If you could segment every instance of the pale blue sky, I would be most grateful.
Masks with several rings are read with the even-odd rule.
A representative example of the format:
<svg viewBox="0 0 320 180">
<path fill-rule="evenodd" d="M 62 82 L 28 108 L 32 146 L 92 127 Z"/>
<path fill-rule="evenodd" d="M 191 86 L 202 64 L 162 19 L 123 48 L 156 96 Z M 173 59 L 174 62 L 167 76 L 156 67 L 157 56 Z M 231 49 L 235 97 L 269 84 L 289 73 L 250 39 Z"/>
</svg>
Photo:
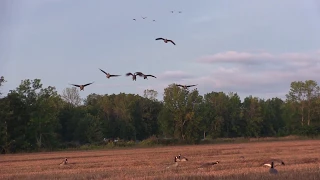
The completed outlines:
<svg viewBox="0 0 320 180">
<path fill-rule="evenodd" d="M 55 86 L 60 93 L 65 87 L 71 87 L 68 83 L 83 84 L 95 81 L 93 85 L 87 87 L 80 93 L 83 98 L 91 93 L 108 94 L 123 92 L 128 93 L 142 94 L 144 89 L 156 89 L 162 97 L 163 89 L 170 83 L 191 83 L 199 84 L 198 88 L 201 94 L 213 91 L 238 92 L 242 98 L 250 94 L 264 98 L 277 96 L 282 98 L 288 92 L 290 81 L 312 79 L 319 82 L 320 62 L 320 2 L 316 0 L 215 0 L 112 0 L 1 0 L 0 5 L 0 72 L 8 81 L 2 89 L 5 93 L 17 87 L 22 79 L 40 78 L 45 86 Z M 139 77 L 135 83 L 124 73 L 140 71 L 157 76 L 157 79 L 144 80 Z M 107 79 L 98 68 L 114 74 L 122 74 L 119 78 Z M 174 40 L 177 45 L 155 41 L 158 36 Z M 171 14 L 171 10 L 183 12 Z M 140 16 L 148 16 L 144 21 Z M 151 22 L 154 18 L 158 22 Z"/>
</svg>

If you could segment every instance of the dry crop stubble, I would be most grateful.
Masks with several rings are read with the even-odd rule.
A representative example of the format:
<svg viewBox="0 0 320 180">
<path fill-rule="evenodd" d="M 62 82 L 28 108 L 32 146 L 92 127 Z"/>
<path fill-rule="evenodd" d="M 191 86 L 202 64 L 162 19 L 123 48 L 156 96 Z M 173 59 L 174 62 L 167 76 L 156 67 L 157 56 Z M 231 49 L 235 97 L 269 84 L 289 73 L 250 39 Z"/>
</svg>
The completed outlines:
<svg viewBox="0 0 320 180">
<path fill-rule="evenodd" d="M 0 155 L 0 179 L 109 179 L 215 179 L 223 179 L 227 180 L 232 179 L 246 180 L 255 179 L 301 179 L 307 180 L 312 179 L 320 179 L 319 162 L 320 158 L 320 154 L 318 150 L 320 147 L 320 140 L 305 140 L 303 141 L 267 142 L 235 144 L 184 146 L 180 146 L 153 148 L 81 151 L 67 152 L 38 153 L 5 155 Z M 268 167 L 262 167 L 261 164 L 265 161 L 272 158 L 277 159 L 281 159 L 287 164 L 284 166 L 277 166 L 278 175 L 272 175 L 268 173 Z M 178 167 L 166 168 L 174 162 L 174 157 L 180 154 L 188 158 L 188 162 L 180 162 Z M 220 161 L 220 163 L 209 168 L 197 169 L 202 163 Z M 61 166 L 58 165 L 67 156 L 69 164 Z"/>
</svg>

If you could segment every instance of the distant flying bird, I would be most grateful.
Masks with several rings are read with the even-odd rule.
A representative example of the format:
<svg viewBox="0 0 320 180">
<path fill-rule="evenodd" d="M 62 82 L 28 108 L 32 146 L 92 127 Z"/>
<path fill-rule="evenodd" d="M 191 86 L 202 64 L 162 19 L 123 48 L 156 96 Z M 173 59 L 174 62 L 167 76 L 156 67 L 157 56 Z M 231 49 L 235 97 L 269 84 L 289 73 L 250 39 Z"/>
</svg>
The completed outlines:
<svg viewBox="0 0 320 180">
<path fill-rule="evenodd" d="M 170 42 L 175 45 L 176 45 L 173 41 L 168 39 L 162 38 L 157 38 L 154 40 L 162 40 L 166 43 Z"/>
<path fill-rule="evenodd" d="M 84 88 L 84 87 L 90 85 L 94 83 L 93 81 L 92 83 L 84 84 L 84 85 L 70 84 L 71 85 L 75 86 L 80 88 L 80 91 L 85 89 Z"/>
<path fill-rule="evenodd" d="M 146 75 L 141 72 L 136 72 L 136 76 L 137 75 L 141 77 L 144 77 L 144 79 L 149 79 L 147 78 L 148 76 L 156 78 L 154 75 Z"/>
<path fill-rule="evenodd" d="M 142 19 L 146 19 L 148 17 L 142 17 Z"/>
<path fill-rule="evenodd" d="M 213 162 L 202 164 L 199 168 L 199 169 L 204 168 L 208 168 L 213 166 L 214 165 L 218 164 L 220 162 L 218 161 L 214 162 Z"/>
<path fill-rule="evenodd" d="M 156 22 L 156 20 L 153 20 L 153 22 Z"/>
<path fill-rule="evenodd" d="M 131 75 L 132 76 L 132 80 L 135 81 L 136 81 L 136 78 L 137 74 L 135 73 L 133 74 L 130 72 L 125 74 L 127 75 L 125 76 L 130 76 Z"/>
<path fill-rule="evenodd" d="M 109 79 L 111 77 L 115 77 L 120 76 L 122 75 L 112 75 L 108 73 L 107 73 L 101 69 L 99 67 L 100 71 L 102 71 L 105 75 L 106 73 L 106 77 Z"/>
<path fill-rule="evenodd" d="M 196 86 L 198 85 L 183 85 L 177 84 L 175 85 L 183 88 L 186 89 L 190 87 Z"/>
<path fill-rule="evenodd" d="M 286 165 L 285 164 L 282 160 L 278 159 L 272 159 L 270 160 L 265 162 L 261 165 L 271 167 L 272 166 L 271 164 L 272 162 L 274 167 L 282 165 Z"/>
<path fill-rule="evenodd" d="M 271 166 L 269 170 L 269 173 L 272 174 L 278 174 L 278 172 L 275 168 L 274 170 L 274 162 L 271 162 Z"/>
<path fill-rule="evenodd" d="M 182 11 L 179 11 L 179 13 L 182 13 Z"/>
<path fill-rule="evenodd" d="M 174 13 L 174 11 L 169 11 L 172 13 Z"/>
<path fill-rule="evenodd" d="M 136 21 L 136 19 L 134 19 L 132 20 Z"/>
</svg>

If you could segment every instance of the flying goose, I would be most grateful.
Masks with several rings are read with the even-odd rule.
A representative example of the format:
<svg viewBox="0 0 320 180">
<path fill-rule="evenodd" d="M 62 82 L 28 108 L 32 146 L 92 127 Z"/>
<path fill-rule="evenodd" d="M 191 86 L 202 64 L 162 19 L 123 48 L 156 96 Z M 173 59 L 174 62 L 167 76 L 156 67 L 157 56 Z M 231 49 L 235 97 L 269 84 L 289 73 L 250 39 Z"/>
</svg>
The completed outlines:
<svg viewBox="0 0 320 180">
<path fill-rule="evenodd" d="M 208 168 L 213 166 L 214 165 L 219 163 L 219 161 L 214 162 L 206 163 L 205 163 L 200 166 L 199 169 L 204 168 Z"/>
<path fill-rule="evenodd" d="M 137 74 L 136 73 L 132 74 L 133 73 L 129 72 L 125 75 L 128 76 L 132 75 L 132 80 L 135 81 L 136 81 L 136 78 Z"/>
<path fill-rule="evenodd" d="M 142 19 L 146 19 L 148 17 L 142 17 Z"/>
<path fill-rule="evenodd" d="M 84 87 L 90 85 L 94 83 L 93 81 L 92 83 L 84 84 L 84 85 L 70 84 L 71 85 L 75 86 L 80 88 L 80 91 L 85 89 L 84 88 Z"/>
<path fill-rule="evenodd" d="M 272 165 L 271 166 L 272 162 L 274 167 L 282 165 L 286 165 L 285 164 L 282 160 L 278 159 L 272 159 L 270 160 L 265 162 L 261 165 L 271 167 Z"/>
<path fill-rule="evenodd" d="M 182 13 L 182 11 L 179 11 L 179 13 Z"/>
<path fill-rule="evenodd" d="M 144 77 L 144 79 L 149 79 L 146 77 L 150 76 L 154 78 L 157 78 L 153 75 L 146 75 L 141 72 L 136 72 L 136 76 L 137 75 L 141 77 Z"/>
<path fill-rule="evenodd" d="M 275 169 L 274 168 L 274 162 L 271 162 L 271 166 L 269 170 L 269 173 L 272 174 L 276 174 L 279 172 Z"/>
<path fill-rule="evenodd" d="M 62 161 L 59 165 L 66 165 L 68 162 L 67 158 L 64 158 L 66 159 Z"/>
<path fill-rule="evenodd" d="M 106 73 L 106 77 L 109 79 L 111 77 L 115 77 L 120 76 L 122 75 L 112 75 L 108 73 L 107 73 L 101 69 L 99 67 L 100 71 L 102 71 L 105 75 Z"/>
<path fill-rule="evenodd" d="M 172 13 L 174 13 L 174 11 L 169 11 Z"/>
<path fill-rule="evenodd" d="M 181 88 L 188 89 L 190 87 L 197 86 L 197 84 L 195 85 L 186 85 L 176 84 L 176 86 L 183 87 Z"/>
<path fill-rule="evenodd" d="M 166 43 L 170 42 L 175 45 L 176 45 L 173 41 L 168 39 L 162 38 L 157 38 L 154 40 L 162 40 Z"/>
<path fill-rule="evenodd" d="M 182 155 L 180 153 L 179 155 L 175 157 L 176 161 L 180 162 L 183 161 L 188 161 L 188 158 L 180 156 Z"/>
<path fill-rule="evenodd" d="M 134 19 L 132 20 L 136 21 L 136 19 Z"/>
</svg>

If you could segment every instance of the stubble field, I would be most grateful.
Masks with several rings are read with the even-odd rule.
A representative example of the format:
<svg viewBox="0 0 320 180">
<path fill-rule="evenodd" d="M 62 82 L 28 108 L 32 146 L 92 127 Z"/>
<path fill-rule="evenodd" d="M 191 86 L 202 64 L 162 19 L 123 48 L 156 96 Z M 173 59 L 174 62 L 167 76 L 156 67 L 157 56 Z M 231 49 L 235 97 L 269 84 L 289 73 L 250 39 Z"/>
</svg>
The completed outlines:
<svg viewBox="0 0 320 180">
<path fill-rule="evenodd" d="M 34 180 L 39 179 L 101 179 L 201 179 L 248 180 L 253 179 L 262 180 L 267 179 L 308 180 L 316 180 L 320 179 L 320 140 L 306 140 L 302 141 L 268 142 L 234 144 L 212 145 L 181 146 L 154 148 L 110 150 L 73 151 L 45 153 L 18 154 L 12 155 L 0 155 L 0 179 L 22 179 L 26 180 L 30 179 Z M 284 166 L 277 166 L 278 175 L 269 174 L 269 168 L 261 166 L 264 161 L 273 158 L 282 159 L 287 164 Z M 166 168 L 174 163 L 174 157 L 181 153 L 190 160 L 186 162 L 180 162 L 178 167 L 174 167 Z M 220 161 L 220 163 L 210 168 L 197 169 L 202 163 Z M 58 165 L 66 156 L 68 159 L 68 165 Z"/>
</svg>

